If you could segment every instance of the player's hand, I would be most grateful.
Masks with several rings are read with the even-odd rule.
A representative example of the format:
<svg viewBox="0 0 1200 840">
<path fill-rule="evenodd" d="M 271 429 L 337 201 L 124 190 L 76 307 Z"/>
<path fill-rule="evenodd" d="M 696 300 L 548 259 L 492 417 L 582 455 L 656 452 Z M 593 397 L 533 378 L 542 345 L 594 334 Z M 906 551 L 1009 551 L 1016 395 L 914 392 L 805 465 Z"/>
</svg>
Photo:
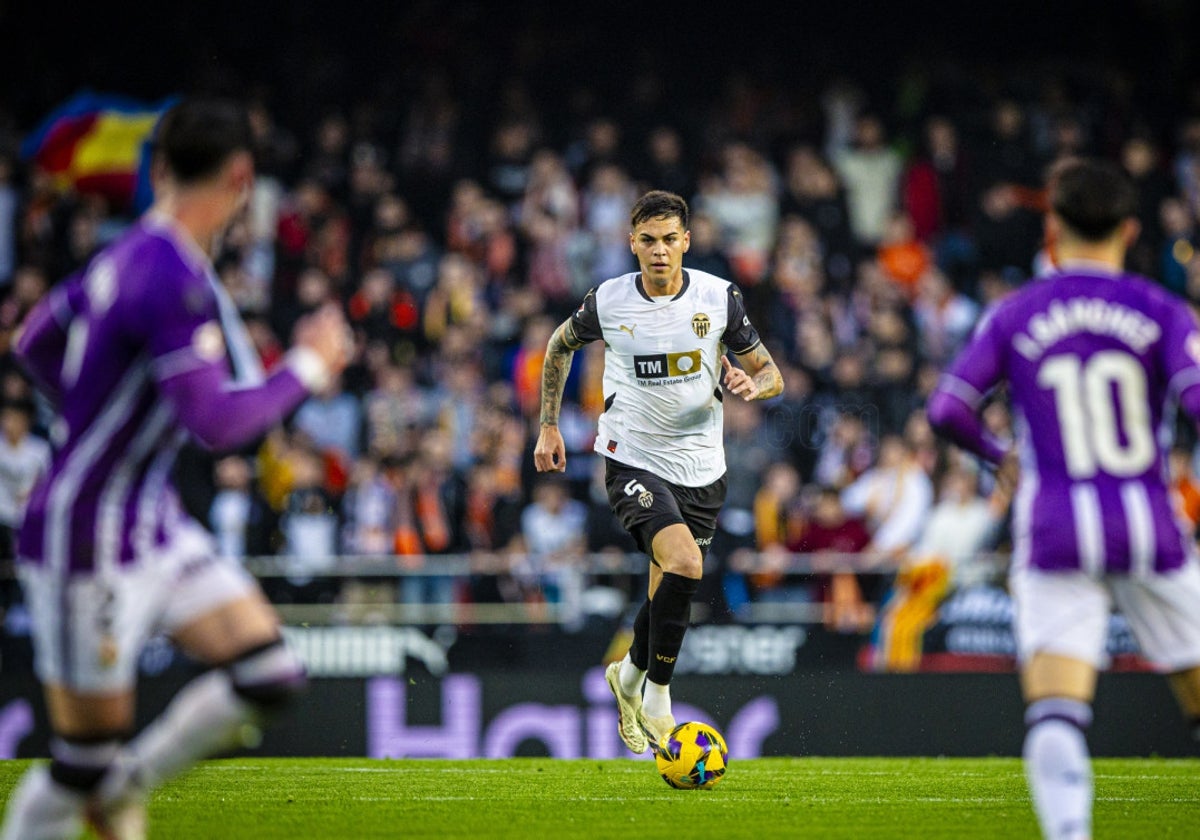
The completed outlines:
<svg viewBox="0 0 1200 840">
<path fill-rule="evenodd" d="M 558 426 L 543 424 L 534 451 L 535 468 L 539 473 L 548 471 L 561 472 L 565 471 L 565 444 Z"/>
<path fill-rule="evenodd" d="M 741 368 L 734 367 L 726 356 L 722 355 L 721 360 L 725 372 L 723 380 L 725 386 L 734 394 L 740 396 L 746 401 L 754 400 L 759 392 L 758 388 L 751 377 Z"/>
<path fill-rule="evenodd" d="M 315 312 L 302 318 L 297 324 L 294 334 L 294 344 L 306 347 L 317 353 L 325 363 L 331 376 L 335 376 L 343 371 L 353 357 L 354 343 L 353 336 L 340 308 L 333 304 L 328 304 Z"/>
</svg>

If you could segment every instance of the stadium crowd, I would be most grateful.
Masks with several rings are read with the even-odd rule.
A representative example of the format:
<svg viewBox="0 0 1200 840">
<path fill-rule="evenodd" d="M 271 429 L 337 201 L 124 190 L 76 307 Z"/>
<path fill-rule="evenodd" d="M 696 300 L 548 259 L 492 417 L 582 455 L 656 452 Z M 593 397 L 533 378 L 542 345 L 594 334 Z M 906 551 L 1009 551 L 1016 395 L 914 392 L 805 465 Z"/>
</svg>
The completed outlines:
<svg viewBox="0 0 1200 840">
<path fill-rule="evenodd" d="M 384 596 L 408 603 L 474 600 L 535 603 L 594 582 L 559 573 L 586 554 L 633 550 L 610 513 L 592 437 L 600 410 L 602 348 L 593 344 L 575 358 L 560 424 L 570 450 L 566 476 L 538 477 L 532 470 L 542 358 L 550 333 L 595 283 L 636 268 L 628 246 L 628 208 L 646 188 L 670 189 L 690 201 L 692 244 L 684 265 L 736 280 L 786 379 L 785 395 L 764 404 L 725 401 L 729 486 L 705 599 L 718 620 L 754 602 L 815 597 L 827 603 L 829 624 L 855 632 L 870 627 L 881 592 L 854 575 L 789 576 L 785 559 L 792 552 L 866 553 L 894 567 L 938 557 L 953 566 L 960 533 L 984 546 L 1001 539 L 1004 502 L 972 460 L 934 439 L 922 408 L 938 376 L 989 304 L 1049 268 L 1041 246 L 1042 181 L 1049 166 L 1065 156 L 1088 152 L 1119 161 L 1139 184 L 1142 232 L 1129 267 L 1200 303 L 1200 107 L 1165 119 L 1142 111 L 1127 78 L 1066 65 L 1012 86 L 929 79 L 883 100 L 849 78 L 830 82 L 802 103 L 748 77 L 731 73 L 703 111 L 673 112 L 662 77 L 638 75 L 619 104 L 580 87 L 563 121 L 525 85 L 509 84 L 484 113 L 443 74 L 431 72 L 399 106 L 378 100 L 330 109 L 314 120 L 290 125 L 275 112 L 269 93 L 247 95 L 257 140 L 259 175 L 248 212 L 226 236 L 217 266 L 268 368 L 282 356 L 298 317 L 331 300 L 343 306 L 357 336 L 358 354 L 347 374 L 251 451 L 212 455 L 192 449 L 182 461 L 189 504 L 233 556 L 278 554 L 295 560 L 295 575 L 271 591 L 280 600 L 336 600 L 346 593 L 318 575 L 342 555 L 395 555 L 402 566 L 437 571 L 438 556 L 467 554 L 495 559 L 500 576 L 413 576 Z M 64 193 L 16 154 L 13 130 L 0 148 L 0 346 L 4 408 L 0 463 L 29 465 L 0 471 L 0 524 L 11 534 L 30 478 L 44 461 L 53 418 L 8 354 L 13 335 L 34 301 L 131 221 L 127 213 L 93 196 Z M 1175 464 L 1193 522 L 1200 513 L 1191 473 L 1193 438 L 1183 437 Z M 988 420 L 1003 436 L 1011 419 L 998 400 Z M 609 575 L 603 582 L 631 591 L 636 579 Z"/>
</svg>

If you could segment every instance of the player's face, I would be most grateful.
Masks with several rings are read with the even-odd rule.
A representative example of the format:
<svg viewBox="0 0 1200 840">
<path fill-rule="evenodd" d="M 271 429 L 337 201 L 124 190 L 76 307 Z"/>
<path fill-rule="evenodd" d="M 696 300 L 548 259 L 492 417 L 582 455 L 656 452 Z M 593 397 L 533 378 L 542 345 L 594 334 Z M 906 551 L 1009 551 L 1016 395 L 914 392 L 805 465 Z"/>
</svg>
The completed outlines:
<svg viewBox="0 0 1200 840">
<path fill-rule="evenodd" d="M 662 293 L 675 293 L 682 282 L 682 267 L 683 257 L 690 245 L 690 232 L 684 229 L 678 216 L 647 219 L 636 226 L 630 237 L 631 249 L 638 261 L 648 291 Z"/>
</svg>

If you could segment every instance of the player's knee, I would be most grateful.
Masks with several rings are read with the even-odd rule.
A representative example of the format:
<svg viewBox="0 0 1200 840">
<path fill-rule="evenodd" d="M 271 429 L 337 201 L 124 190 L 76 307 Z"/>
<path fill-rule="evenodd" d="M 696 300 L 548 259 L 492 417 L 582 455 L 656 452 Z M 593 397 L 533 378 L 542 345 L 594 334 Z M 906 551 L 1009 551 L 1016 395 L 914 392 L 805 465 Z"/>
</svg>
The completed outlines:
<svg viewBox="0 0 1200 840">
<path fill-rule="evenodd" d="M 51 759 L 49 770 L 50 776 L 59 785 L 89 796 L 99 785 L 121 749 L 125 733 L 108 733 L 87 738 L 54 738 L 50 745 Z"/>
<path fill-rule="evenodd" d="M 698 579 L 702 577 L 703 561 L 698 550 L 694 552 L 684 551 L 665 551 L 662 557 L 656 558 L 664 573 L 670 573 L 693 579 Z"/>
<path fill-rule="evenodd" d="M 289 705 L 307 686 L 307 677 L 304 665 L 291 649 L 281 641 L 275 641 L 245 653 L 227 667 L 233 687 L 238 695 L 264 712 L 271 713 L 279 711 Z"/>
<path fill-rule="evenodd" d="M 1026 707 L 1025 720 L 1027 732 L 1032 733 L 1040 728 L 1055 728 L 1065 725 L 1084 734 L 1092 722 L 1092 709 L 1090 704 L 1080 700 L 1063 697 L 1049 697 L 1033 701 Z"/>
</svg>

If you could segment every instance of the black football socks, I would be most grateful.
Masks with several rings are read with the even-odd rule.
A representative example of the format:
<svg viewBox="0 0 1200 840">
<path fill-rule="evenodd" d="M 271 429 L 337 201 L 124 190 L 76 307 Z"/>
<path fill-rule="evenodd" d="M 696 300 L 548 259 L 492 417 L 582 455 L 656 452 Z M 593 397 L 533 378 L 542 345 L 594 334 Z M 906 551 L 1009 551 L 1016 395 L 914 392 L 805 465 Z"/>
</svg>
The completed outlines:
<svg viewBox="0 0 1200 840">
<path fill-rule="evenodd" d="M 665 571 L 650 604 L 649 615 L 649 635 L 648 680 L 659 685 L 669 685 L 689 622 L 691 602 L 698 589 L 699 579 L 686 577 Z"/>
</svg>

